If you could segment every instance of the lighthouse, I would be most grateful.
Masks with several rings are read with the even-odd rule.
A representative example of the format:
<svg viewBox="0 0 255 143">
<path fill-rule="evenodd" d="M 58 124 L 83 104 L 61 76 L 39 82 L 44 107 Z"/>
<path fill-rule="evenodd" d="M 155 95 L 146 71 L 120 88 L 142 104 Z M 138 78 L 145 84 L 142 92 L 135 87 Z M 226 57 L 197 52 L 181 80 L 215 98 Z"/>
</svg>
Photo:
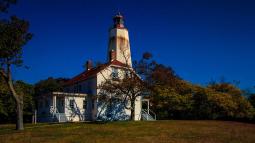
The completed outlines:
<svg viewBox="0 0 255 143">
<path fill-rule="evenodd" d="M 127 64 L 128 66 L 132 67 L 131 53 L 130 48 L 129 36 L 127 28 L 124 25 L 124 18 L 119 12 L 117 15 L 113 17 L 113 25 L 109 32 L 109 37 L 108 56 L 108 61 L 111 61 L 116 60 L 123 63 L 123 64 Z"/>
</svg>

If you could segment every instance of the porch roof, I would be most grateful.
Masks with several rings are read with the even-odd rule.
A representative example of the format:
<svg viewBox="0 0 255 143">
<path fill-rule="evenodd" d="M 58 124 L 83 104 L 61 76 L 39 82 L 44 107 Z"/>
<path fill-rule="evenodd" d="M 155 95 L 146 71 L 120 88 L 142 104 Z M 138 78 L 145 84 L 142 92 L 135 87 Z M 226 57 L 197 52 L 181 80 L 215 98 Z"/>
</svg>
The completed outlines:
<svg viewBox="0 0 255 143">
<path fill-rule="evenodd" d="M 86 97 L 87 95 L 88 94 L 80 93 L 74 93 L 60 92 L 52 92 L 52 95 L 58 96 L 62 96 L 75 97 Z"/>
</svg>

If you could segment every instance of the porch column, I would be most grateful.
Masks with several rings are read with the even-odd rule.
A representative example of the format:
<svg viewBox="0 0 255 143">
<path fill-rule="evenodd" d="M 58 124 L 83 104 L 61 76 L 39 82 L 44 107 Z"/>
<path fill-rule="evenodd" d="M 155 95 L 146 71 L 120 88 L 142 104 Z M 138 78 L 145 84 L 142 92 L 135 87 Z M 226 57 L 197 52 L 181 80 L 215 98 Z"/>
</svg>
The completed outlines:
<svg viewBox="0 0 255 143">
<path fill-rule="evenodd" d="M 147 99 L 147 119 L 148 121 L 149 111 L 149 99 Z"/>
<path fill-rule="evenodd" d="M 53 95 L 53 105 L 54 113 L 56 113 L 56 95 Z"/>
<path fill-rule="evenodd" d="M 66 113 L 66 108 L 65 110 L 66 106 L 66 96 L 64 96 L 63 103 L 63 107 L 64 105 L 63 109 L 63 113 Z"/>
<path fill-rule="evenodd" d="M 147 111 L 149 115 L 150 106 L 149 108 L 150 104 L 149 99 L 147 101 Z"/>
</svg>

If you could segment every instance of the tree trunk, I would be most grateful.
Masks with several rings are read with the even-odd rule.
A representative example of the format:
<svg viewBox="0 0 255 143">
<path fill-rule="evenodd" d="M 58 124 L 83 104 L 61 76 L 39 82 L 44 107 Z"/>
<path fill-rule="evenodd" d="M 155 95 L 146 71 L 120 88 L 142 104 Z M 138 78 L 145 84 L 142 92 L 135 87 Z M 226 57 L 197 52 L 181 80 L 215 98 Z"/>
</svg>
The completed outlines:
<svg viewBox="0 0 255 143">
<path fill-rule="evenodd" d="M 11 76 L 9 76 L 8 85 L 10 89 L 13 96 L 14 96 L 16 103 L 16 130 L 24 130 L 23 119 L 23 97 L 22 95 L 18 95 L 15 90 L 13 84 L 12 79 L 11 81 Z"/>
<path fill-rule="evenodd" d="M 9 62 L 7 65 L 6 73 L 3 69 L 0 69 L 0 76 L 4 76 L 3 77 L 7 84 L 12 94 L 15 99 L 16 103 L 16 130 L 24 130 L 23 119 L 23 97 L 22 95 L 18 95 L 15 89 L 13 84 L 11 70 L 11 66 Z"/>
<path fill-rule="evenodd" d="M 131 121 L 135 121 L 135 101 L 131 100 L 131 115 L 130 119 Z"/>
<path fill-rule="evenodd" d="M 20 101 L 17 101 L 16 99 L 16 107 L 17 105 L 16 110 L 16 117 L 17 115 L 16 124 L 16 130 L 24 130 L 23 119 L 23 101 L 24 100 L 20 99 Z M 19 97 L 21 98 L 23 97 Z"/>
</svg>

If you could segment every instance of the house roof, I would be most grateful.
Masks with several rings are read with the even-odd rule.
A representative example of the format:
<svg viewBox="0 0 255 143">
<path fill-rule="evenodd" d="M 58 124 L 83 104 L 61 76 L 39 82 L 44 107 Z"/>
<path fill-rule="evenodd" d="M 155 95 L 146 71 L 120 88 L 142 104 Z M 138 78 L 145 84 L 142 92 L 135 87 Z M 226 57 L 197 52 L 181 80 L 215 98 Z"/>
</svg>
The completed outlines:
<svg viewBox="0 0 255 143">
<path fill-rule="evenodd" d="M 84 97 L 88 96 L 88 94 L 82 93 L 74 93 L 60 92 L 48 92 L 50 93 L 42 94 L 37 97 L 36 98 L 40 100 L 40 99 L 51 96 L 52 98 L 52 96 L 67 97 Z"/>
<path fill-rule="evenodd" d="M 65 83 L 65 86 L 71 85 L 85 80 L 91 77 L 92 77 L 107 67 L 111 65 L 113 65 L 123 67 L 127 67 L 127 65 L 119 61 L 115 60 L 112 61 L 107 63 L 106 63 L 91 69 L 83 72 L 76 76 L 71 79 Z"/>
</svg>

